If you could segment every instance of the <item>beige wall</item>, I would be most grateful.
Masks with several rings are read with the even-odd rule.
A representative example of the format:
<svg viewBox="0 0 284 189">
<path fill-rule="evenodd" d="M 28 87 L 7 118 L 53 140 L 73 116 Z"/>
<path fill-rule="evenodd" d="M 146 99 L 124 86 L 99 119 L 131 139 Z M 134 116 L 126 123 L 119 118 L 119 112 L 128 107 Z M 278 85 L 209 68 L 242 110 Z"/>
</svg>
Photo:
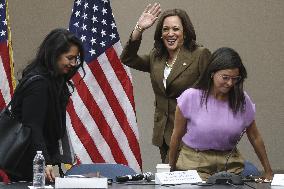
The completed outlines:
<svg viewBox="0 0 284 189">
<path fill-rule="evenodd" d="M 284 153 L 283 143 L 284 123 L 284 99 L 282 95 L 284 91 L 284 78 L 283 74 L 284 66 L 284 0 L 241 0 L 237 1 L 221 0 L 161 0 L 162 9 L 181 8 L 186 10 L 190 16 L 195 27 L 198 41 L 213 51 L 222 46 L 230 46 L 239 52 L 248 71 L 248 78 L 246 82 L 246 90 L 256 104 L 257 109 L 256 122 L 265 142 L 270 161 L 274 170 L 284 169 L 282 157 Z M 9 5 L 16 72 L 20 71 L 23 67 L 34 55 L 35 51 L 43 37 L 52 29 L 56 27 L 68 27 L 69 19 L 74 0 L 9 0 Z M 155 164 L 160 162 L 158 148 L 151 146 L 151 139 L 153 123 L 153 106 L 154 98 L 148 74 L 132 70 L 134 85 L 138 124 L 140 131 L 140 142 L 144 167 L 144 171 L 154 171 Z M 141 12 L 148 3 L 154 3 L 148 0 L 112 0 L 112 6 L 122 43 L 125 43 Z M 246 137 L 244 137 L 240 145 L 241 151 L 246 158 L 260 165 L 254 152 Z M 153 29 L 149 29 L 143 35 L 143 43 L 139 53 L 147 53 L 153 44 Z"/>
</svg>

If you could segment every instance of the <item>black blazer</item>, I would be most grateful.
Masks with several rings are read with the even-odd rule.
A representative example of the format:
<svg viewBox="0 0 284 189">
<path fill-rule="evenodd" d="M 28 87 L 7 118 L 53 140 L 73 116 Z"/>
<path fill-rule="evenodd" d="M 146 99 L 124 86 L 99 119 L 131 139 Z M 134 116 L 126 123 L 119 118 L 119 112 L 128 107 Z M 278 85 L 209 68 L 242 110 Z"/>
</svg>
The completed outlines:
<svg viewBox="0 0 284 189">
<path fill-rule="evenodd" d="M 59 145 L 59 140 L 61 140 L 61 135 L 58 133 L 66 133 L 65 123 L 66 117 L 66 104 L 60 104 L 62 101 L 62 97 L 54 89 L 54 83 L 50 77 L 45 76 L 37 79 L 32 82 L 22 90 L 21 88 L 17 89 L 19 92 L 15 94 L 15 100 L 12 106 L 12 110 L 16 117 L 21 120 L 24 126 L 31 128 L 31 143 L 23 158 L 20 160 L 20 164 L 18 168 L 18 175 L 9 175 L 13 181 L 24 180 L 31 181 L 33 173 L 32 170 L 32 162 L 37 150 L 42 150 L 47 164 L 53 164 L 63 162 L 60 158 Z M 70 148 L 65 148 L 63 151 L 70 153 Z M 30 75 L 21 80 L 25 80 L 32 76 Z M 71 164 L 71 157 L 69 156 Z"/>
</svg>

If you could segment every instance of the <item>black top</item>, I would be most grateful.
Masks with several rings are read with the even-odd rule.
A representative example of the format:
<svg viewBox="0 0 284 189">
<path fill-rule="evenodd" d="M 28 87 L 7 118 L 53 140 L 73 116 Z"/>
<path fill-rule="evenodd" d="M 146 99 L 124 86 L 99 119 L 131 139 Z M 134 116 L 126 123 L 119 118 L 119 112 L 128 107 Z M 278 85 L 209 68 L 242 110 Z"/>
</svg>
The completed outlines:
<svg viewBox="0 0 284 189">
<path fill-rule="evenodd" d="M 54 158 L 59 152 L 59 145 L 58 140 L 64 136 L 66 131 L 66 107 L 69 96 L 69 92 L 66 83 L 62 77 L 62 79 L 58 78 L 55 79 L 45 75 L 40 75 L 43 77 L 38 77 L 35 79 L 27 86 L 22 89 L 19 86 L 16 90 L 13 103 L 12 104 L 12 111 L 17 118 L 22 121 L 23 125 L 31 128 L 31 143 L 20 162 L 17 173 L 19 175 L 9 175 L 12 180 L 23 180 L 32 181 L 32 162 L 37 150 L 41 150 L 45 158 L 47 164 L 51 164 L 60 163 L 58 159 Z M 20 82 L 23 82 L 37 74 L 29 74 L 23 78 Z"/>
</svg>

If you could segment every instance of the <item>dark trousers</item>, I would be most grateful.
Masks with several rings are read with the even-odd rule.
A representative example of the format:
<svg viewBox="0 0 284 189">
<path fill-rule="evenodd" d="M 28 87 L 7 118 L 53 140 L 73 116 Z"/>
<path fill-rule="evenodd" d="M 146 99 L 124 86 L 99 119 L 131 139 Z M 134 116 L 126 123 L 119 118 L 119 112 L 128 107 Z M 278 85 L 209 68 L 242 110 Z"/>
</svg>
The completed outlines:
<svg viewBox="0 0 284 189">
<path fill-rule="evenodd" d="M 162 161 L 162 163 L 164 163 L 168 164 L 169 162 L 169 147 L 166 143 L 164 139 L 162 146 L 159 147 L 161 157 Z"/>
</svg>

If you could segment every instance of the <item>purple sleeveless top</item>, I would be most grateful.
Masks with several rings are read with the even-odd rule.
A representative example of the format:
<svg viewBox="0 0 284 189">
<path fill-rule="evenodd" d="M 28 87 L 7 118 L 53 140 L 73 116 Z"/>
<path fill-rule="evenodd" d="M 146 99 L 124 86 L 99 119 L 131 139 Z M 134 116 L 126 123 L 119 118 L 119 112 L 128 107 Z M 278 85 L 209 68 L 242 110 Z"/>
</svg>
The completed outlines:
<svg viewBox="0 0 284 189">
<path fill-rule="evenodd" d="M 177 105 L 180 109 L 182 114 L 187 120 L 187 131 L 182 140 L 186 145 L 192 148 L 200 150 L 211 150 L 209 149 L 224 151 L 232 149 L 239 138 L 242 132 L 245 128 L 249 127 L 255 118 L 255 106 L 250 99 L 245 91 L 245 103 L 246 103 L 244 112 L 238 112 L 235 116 L 229 106 L 227 101 L 218 100 L 212 96 L 208 96 L 207 109 L 206 108 L 205 103 L 201 105 L 200 103 L 202 92 L 201 90 L 197 89 L 190 88 L 183 92 L 177 99 Z"/>
</svg>

